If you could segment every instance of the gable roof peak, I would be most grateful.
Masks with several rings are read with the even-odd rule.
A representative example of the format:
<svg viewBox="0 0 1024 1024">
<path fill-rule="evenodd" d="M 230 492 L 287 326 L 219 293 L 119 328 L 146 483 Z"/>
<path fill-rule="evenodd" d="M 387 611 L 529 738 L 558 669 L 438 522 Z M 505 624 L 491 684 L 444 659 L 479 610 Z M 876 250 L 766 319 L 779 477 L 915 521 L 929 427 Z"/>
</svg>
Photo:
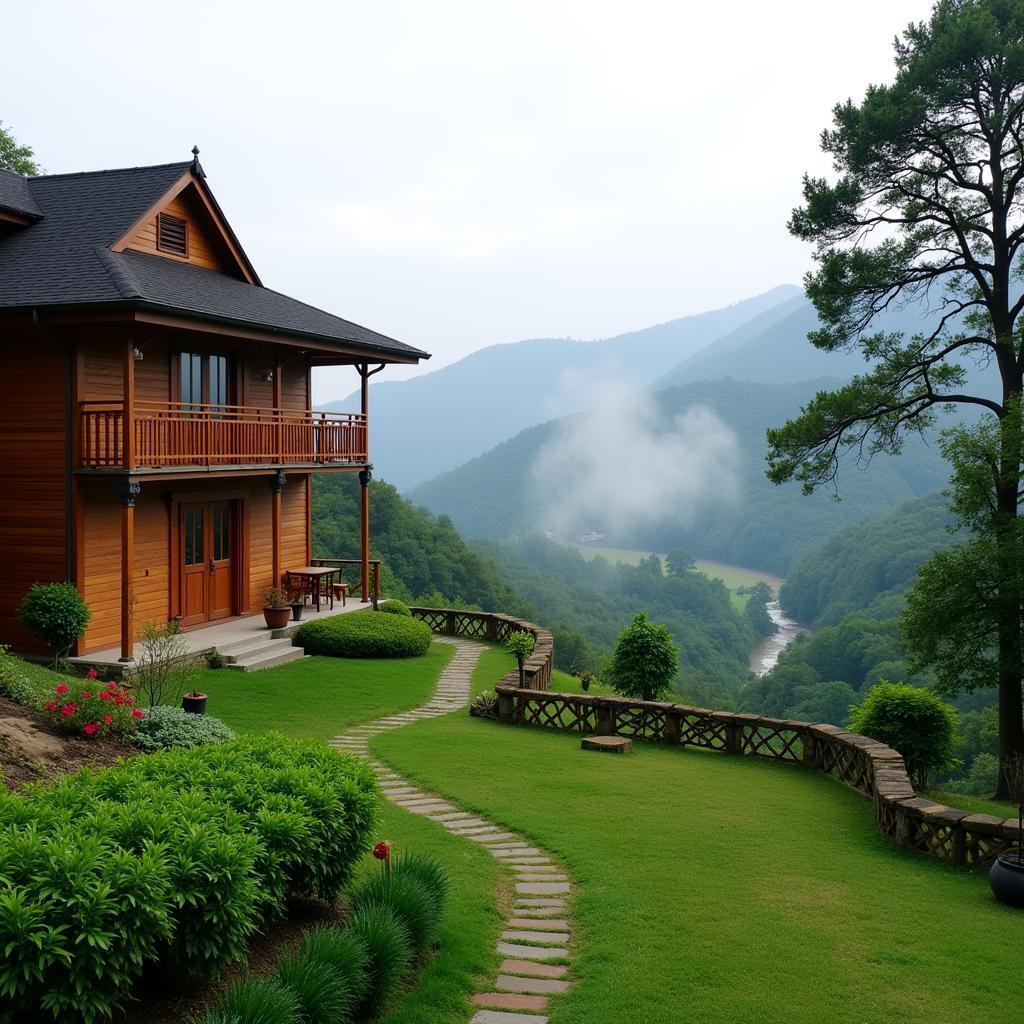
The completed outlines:
<svg viewBox="0 0 1024 1024">
<path fill-rule="evenodd" d="M 206 175 L 199 161 L 199 155 L 200 151 L 197 145 L 194 145 L 191 151 L 193 155 L 193 158 L 191 166 L 192 172 L 198 177 L 206 179 Z"/>
</svg>

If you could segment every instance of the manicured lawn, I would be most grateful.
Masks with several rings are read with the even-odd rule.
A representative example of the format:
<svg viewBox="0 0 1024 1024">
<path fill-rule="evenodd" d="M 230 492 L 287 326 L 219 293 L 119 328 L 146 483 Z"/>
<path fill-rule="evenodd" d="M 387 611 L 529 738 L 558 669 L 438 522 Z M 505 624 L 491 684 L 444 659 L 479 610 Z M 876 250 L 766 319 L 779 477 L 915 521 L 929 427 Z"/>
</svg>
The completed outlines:
<svg viewBox="0 0 1024 1024">
<path fill-rule="evenodd" d="M 472 675 L 472 692 L 474 696 L 485 690 L 492 690 L 499 680 L 506 674 L 517 669 L 515 658 L 501 647 L 489 645 L 487 650 L 482 654 Z M 555 692 L 576 693 L 582 692 L 578 678 L 556 669 L 553 673 L 550 689 Z M 611 689 L 600 684 L 593 684 L 589 692 L 593 694 L 612 693 Z"/>
<path fill-rule="evenodd" d="M 922 791 L 922 795 L 949 806 L 969 811 L 973 813 L 981 813 L 1009 818 L 1017 819 L 1018 809 L 1016 805 L 1008 803 L 954 793 L 938 788 L 933 788 Z"/>
<path fill-rule="evenodd" d="M 208 712 L 222 719 L 238 732 L 279 731 L 290 736 L 326 739 L 338 733 L 341 728 L 419 706 L 428 700 L 440 675 L 454 653 L 452 645 L 435 643 L 424 657 L 404 659 L 348 659 L 313 657 L 254 673 L 243 673 L 225 669 L 201 671 L 196 687 L 209 695 Z"/>
<path fill-rule="evenodd" d="M 496 860 L 479 845 L 457 837 L 434 823 L 383 801 L 378 838 L 389 839 L 397 857 L 405 851 L 426 852 L 443 862 L 451 879 L 448 908 L 438 936 L 438 950 L 418 977 L 415 985 L 380 1019 L 377 1024 L 453 1024 L 469 1020 L 468 994 L 488 987 L 477 983 L 477 978 L 494 979 L 499 958 L 494 948 L 503 923 L 495 892 L 503 882 L 503 872 Z M 361 874 L 382 870 L 379 863 L 368 856 L 361 865 Z"/>
<path fill-rule="evenodd" d="M 1024 915 L 996 904 L 984 877 L 901 852 L 878 837 L 868 800 L 832 780 L 796 767 L 642 744 L 626 757 L 581 752 L 578 737 L 542 729 L 512 728 L 455 714 L 387 733 L 375 739 L 372 747 L 401 772 L 533 838 L 562 859 L 581 886 L 574 910 L 580 947 L 573 967 L 579 979 L 571 993 L 552 1002 L 551 1024 L 610 1024 L 621 1021 L 697 1021 L 708 1024 L 960 1024 L 1016 1020 L 1020 1013 L 1019 950 L 1024 942 Z"/>
</svg>

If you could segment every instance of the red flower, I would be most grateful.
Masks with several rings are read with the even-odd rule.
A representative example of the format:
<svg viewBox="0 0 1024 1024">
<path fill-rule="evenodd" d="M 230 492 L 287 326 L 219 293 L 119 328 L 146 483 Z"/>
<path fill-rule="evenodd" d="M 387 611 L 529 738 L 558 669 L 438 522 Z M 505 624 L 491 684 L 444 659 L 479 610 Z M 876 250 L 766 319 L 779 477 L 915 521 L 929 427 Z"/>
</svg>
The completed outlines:
<svg viewBox="0 0 1024 1024">
<path fill-rule="evenodd" d="M 116 706 L 122 706 L 125 702 L 124 698 L 118 696 L 114 698 Z"/>
<path fill-rule="evenodd" d="M 56 693 L 61 694 L 67 693 L 69 689 L 68 685 L 62 682 L 56 686 Z"/>
<path fill-rule="evenodd" d="M 76 708 L 73 704 L 68 704 L 61 708 L 61 714 L 66 717 L 70 717 L 74 715 Z"/>
<path fill-rule="evenodd" d="M 83 727 L 83 732 L 88 735 L 92 735 L 100 729 L 100 727 L 98 724 L 90 722 Z"/>
<path fill-rule="evenodd" d="M 83 690 L 80 695 L 82 699 L 89 699 L 92 695 L 91 691 Z"/>
<path fill-rule="evenodd" d="M 389 860 L 390 854 L 390 847 L 387 841 L 381 841 L 376 844 L 373 849 L 373 856 L 379 860 Z"/>
<path fill-rule="evenodd" d="M 99 699 L 104 700 L 108 700 L 112 699 L 111 694 L 105 691 L 100 691 L 97 695 Z"/>
<path fill-rule="evenodd" d="M 107 684 L 106 691 L 113 691 L 117 688 L 115 682 L 112 681 Z"/>
<path fill-rule="evenodd" d="M 86 674 L 86 680 L 93 680 L 97 678 L 97 673 L 95 669 L 90 669 Z"/>
<path fill-rule="evenodd" d="M 131 713 L 133 718 L 140 718 L 140 719 L 144 717 L 144 713 L 141 709 L 134 708 Z"/>
<path fill-rule="evenodd" d="M 103 722 L 106 724 L 110 724 L 114 721 L 111 715 L 105 715 L 103 718 Z"/>
<path fill-rule="evenodd" d="M 47 710 L 51 711 L 56 710 L 57 706 L 56 703 L 50 702 L 46 705 Z"/>
</svg>

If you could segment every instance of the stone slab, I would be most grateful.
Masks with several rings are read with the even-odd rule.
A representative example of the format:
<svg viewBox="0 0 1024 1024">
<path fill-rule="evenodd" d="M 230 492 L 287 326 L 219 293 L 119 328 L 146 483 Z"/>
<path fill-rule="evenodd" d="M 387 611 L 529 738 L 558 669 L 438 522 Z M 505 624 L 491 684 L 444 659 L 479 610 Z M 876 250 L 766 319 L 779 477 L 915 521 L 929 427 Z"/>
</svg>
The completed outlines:
<svg viewBox="0 0 1024 1024">
<path fill-rule="evenodd" d="M 520 895 L 537 896 L 567 894 L 570 890 L 570 884 L 566 882 L 518 882 L 515 887 L 516 893 Z"/>
<path fill-rule="evenodd" d="M 563 945 L 569 942 L 568 932 L 558 932 L 535 930 L 508 930 L 501 933 L 502 940 L 516 942 L 534 943 L 540 945 Z"/>
<path fill-rule="evenodd" d="M 532 978 L 501 974 L 496 978 L 495 989 L 513 992 L 539 994 L 559 994 L 568 991 L 570 984 L 564 981 L 548 978 Z"/>
<path fill-rule="evenodd" d="M 471 1019 L 470 1024 L 548 1024 L 549 1020 L 548 1016 L 541 1016 L 533 1014 L 483 1009 L 477 1012 Z"/>
<path fill-rule="evenodd" d="M 498 969 L 503 975 L 508 974 L 523 975 L 536 978 L 543 978 L 556 979 L 564 977 L 568 969 L 566 965 L 549 964 L 518 959 L 505 959 Z"/>
<path fill-rule="evenodd" d="M 473 996 L 471 1001 L 473 1005 L 500 1009 L 536 1013 L 546 1010 L 548 1005 L 548 999 L 543 995 L 503 992 L 478 993 Z"/>
<path fill-rule="evenodd" d="M 626 753 L 632 749 L 632 740 L 619 736 L 588 736 L 581 741 L 581 749 L 586 750 L 600 751 L 612 753 Z"/>
<path fill-rule="evenodd" d="M 527 960 L 550 960 L 567 958 L 569 954 L 567 949 L 563 947 L 544 947 L 519 944 L 501 941 L 496 946 L 497 952 L 506 957 Z"/>
<path fill-rule="evenodd" d="M 518 898 L 516 901 L 516 907 L 540 907 L 561 909 L 565 907 L 566 903 L 565 899 L 553 898 Z"/>
<path fill-rule="evenodd" d="M 542 931 L 569 932 L 569 923 L 563 919 L 549 918 L 511 918 L 507 923 L 510 928 L 524 928 Z"/>
</svg>

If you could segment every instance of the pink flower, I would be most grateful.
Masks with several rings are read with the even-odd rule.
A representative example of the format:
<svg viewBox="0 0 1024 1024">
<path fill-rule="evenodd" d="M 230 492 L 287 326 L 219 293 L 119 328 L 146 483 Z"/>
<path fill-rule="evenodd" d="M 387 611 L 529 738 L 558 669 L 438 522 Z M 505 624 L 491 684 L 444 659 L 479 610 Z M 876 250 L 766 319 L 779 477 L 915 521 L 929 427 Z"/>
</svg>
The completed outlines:
<svg viewBox="0 0 1024 1024">
<path fill-rule="evenodd" d="M 81 693 L 81 699 L 87 699 L 92 696 L 91 691 L 83 690 Z"/>
<path fill-rule="evenodd" d="M 144 717 L 144 712 L 138 708 L 134 708 L 131 713 L 132 717 L 140 719 Z"/>
<path fill-rule="evenodd" d="M 106 724 L 110 724 L 114 721 L 111 715 L 105 715 L 103 718 L 103 722 Z"/>
<path fill-rule="evenodd" d="M 97 678 L 97 673 L 95 669 L 90 669 L 86 674 L 86 680 L 93 680 Z"/>
<path fill-rule="evenodd" d="M 55 702 L 49 702 L 46 706 L 47 710 L 51 711 L 56 710 L 57 706 Z"/>
<path fill-rule="evenodd" d="M 113 691 L 117 688 L 115 682 L 112 681 L 107 684 L 106 691 Z"/>
<path fill-rule="evenodd" d="M 56 693 L 61 694 L 67 693 L 69 689 L 68 685 L 65 683 L 61 683 L 56 686 Z"/>
<path fill-rule="evenodd" d="M 83 727 L 83 732 L 88 735 L 92 735 L 100 729 L 100 727 L 98 724 L 90 722 Z"/>
</svg>

